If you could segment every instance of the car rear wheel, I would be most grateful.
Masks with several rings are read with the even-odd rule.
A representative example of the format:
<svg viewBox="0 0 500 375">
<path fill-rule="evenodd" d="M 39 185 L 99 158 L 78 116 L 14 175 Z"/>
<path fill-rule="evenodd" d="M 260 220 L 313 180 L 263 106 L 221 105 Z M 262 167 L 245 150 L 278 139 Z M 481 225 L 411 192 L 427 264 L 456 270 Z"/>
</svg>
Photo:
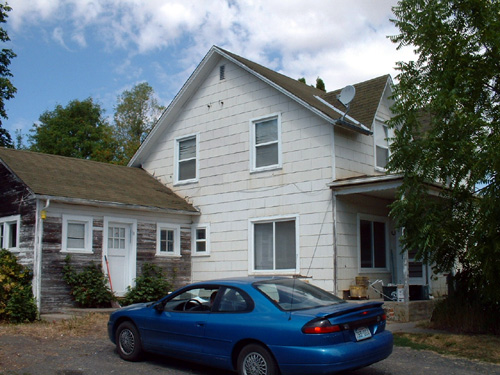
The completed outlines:
<svg viewBox="0 0 500 375">
<path fill-rule="evenodd" d="M 279 371 L 274 359 L 268 350 L 257 344 L 251 344 L 244 347 L 241 351 L 238 357 L 238 375 L 278 375 Z"/>
<path fill-rule="evenodd" d="M 128 361 L 137 361 L 141 359 L 143 353 L 140 335 L 135 325 L 131 322 L 126 321 L 120 324 L 116 332 L 116 346 L 120 357 Z"/>
</svg>

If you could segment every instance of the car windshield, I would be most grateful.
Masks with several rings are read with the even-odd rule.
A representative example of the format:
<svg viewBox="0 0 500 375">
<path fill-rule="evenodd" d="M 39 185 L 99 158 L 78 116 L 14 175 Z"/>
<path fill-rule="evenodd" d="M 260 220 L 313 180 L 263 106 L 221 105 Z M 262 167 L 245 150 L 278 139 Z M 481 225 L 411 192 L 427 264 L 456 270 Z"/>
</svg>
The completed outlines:
<svg viewBox="0 0 500 375">
<path fill-rule="evenodd" d="M 336 304 L 345 302 L 345 301 L 326 291 L 308 283 L 295 279 L 277 279 L 275 280 L 270 280 L 254 283 L 254 286 L 262 293 L 273 302 L 279 306 L 279 308 L 285 311 L 291 311 L 308 309 Z"/>
</svg>

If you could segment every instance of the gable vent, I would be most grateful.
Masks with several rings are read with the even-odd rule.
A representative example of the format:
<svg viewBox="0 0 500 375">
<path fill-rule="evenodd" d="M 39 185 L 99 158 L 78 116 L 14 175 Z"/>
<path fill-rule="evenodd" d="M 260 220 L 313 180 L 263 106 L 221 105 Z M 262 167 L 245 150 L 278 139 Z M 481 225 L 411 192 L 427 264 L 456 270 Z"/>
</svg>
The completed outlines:
<svg viewBox="0 0 500 375">
<path fill-rule="evenodd" d="M 225 78 L 225 65 L 221 65 L 219 70 L 220 76 L 220 80 L 224 80 Z"/>
</svg>

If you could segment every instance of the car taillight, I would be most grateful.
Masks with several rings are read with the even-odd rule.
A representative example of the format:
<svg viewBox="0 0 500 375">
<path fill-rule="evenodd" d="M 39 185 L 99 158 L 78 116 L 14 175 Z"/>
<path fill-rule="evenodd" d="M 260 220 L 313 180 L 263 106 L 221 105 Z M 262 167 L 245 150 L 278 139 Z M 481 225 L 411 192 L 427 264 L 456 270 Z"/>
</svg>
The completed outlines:
<svg viewBox="0 0 500 375">
<path fill-rule="evenodd" d="M 326 319 L 322 319 L 320 320 L 315 320 L 308 323 L 302 328 L 302 332 L 306 334 L 324 334 L 328 333 L 339 332 L 341 329 L 339 325 L 333 325 Z"/>
</svg>

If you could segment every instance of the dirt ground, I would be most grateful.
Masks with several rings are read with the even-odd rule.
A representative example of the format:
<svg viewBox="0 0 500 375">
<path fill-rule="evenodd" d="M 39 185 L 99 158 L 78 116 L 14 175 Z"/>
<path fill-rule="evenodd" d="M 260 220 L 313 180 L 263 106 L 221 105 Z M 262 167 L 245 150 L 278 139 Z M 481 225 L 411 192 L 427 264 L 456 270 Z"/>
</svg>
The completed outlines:
<svg viewBox="0 0 500 375">
<path fill-rule="evenodd" d="M 10 326 L 0 325 L 0 375 L 81 375 L 100 374 L 141 375 L 178 375 L 182 374 L 199 375 L 230 375 L 227 372 L 169 358 L 150 355 L 143 362 L 132 363 L 121 360 L 107 336 L 106 329 L 107 316 L 97 314 L 88 318 L 72 319 L 62 322 L 37 323 L 33 325 Z M 413 375 L 455 375 L 500 374 L 500 366 L 450 357 L 445 357 L 431 352 L 395 347 L 393 353 L 388 359 L 366 368 L 355 371 L 342 373 L 342 375 L 394 375 L 398 374 Z"/>
</svg>

